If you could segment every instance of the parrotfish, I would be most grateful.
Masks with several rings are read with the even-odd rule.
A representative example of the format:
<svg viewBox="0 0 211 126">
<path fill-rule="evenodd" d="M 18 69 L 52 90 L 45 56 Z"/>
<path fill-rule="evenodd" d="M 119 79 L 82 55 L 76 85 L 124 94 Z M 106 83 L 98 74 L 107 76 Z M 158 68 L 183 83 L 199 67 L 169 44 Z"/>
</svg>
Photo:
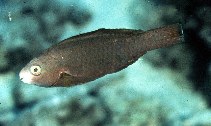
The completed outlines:
<svg viewBox="0 0 211 126">
<path fill-rule="evenodd" d="M 33 59 L 21 70 L 19 74 L 20 78 L 24 83 L 33 84 L 40 86 L 49 87 L 66 87 L 81 84 L 92 81 L 105 75 L 120 71 L 130 65 L 136 61 L 148 51 L 159 48 L 167 47 L 180 42 L 183 40 L 183 31 L 180 24 L 174 24 L 146 31 L 139 30 L 125 29 L 101 29 L 71 37 L 60 42 L 56 44 L 49 48 L 45 51 L 39 56 Z"/>
</svg>

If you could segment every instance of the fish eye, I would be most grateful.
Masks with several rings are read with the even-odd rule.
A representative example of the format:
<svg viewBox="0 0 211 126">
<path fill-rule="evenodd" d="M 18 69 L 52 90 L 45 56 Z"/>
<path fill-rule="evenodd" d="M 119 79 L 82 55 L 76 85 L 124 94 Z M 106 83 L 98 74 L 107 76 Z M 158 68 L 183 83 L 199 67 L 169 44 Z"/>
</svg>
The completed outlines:
<svg viewBox="0 0 211 126">
<path fill-rule="evenodd" d="M 37 65 L 35 66 L 31 66 L 30 71 L 33 75 L 37 76 L 41 74 L 41 67 Z"/>
</svg>

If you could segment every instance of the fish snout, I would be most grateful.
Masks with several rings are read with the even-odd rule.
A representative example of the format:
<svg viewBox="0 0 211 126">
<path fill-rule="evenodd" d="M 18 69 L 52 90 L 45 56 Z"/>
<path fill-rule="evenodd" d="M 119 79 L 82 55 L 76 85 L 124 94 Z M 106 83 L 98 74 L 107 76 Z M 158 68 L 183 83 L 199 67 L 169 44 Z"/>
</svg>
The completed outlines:
<svg viewBox="0 0 211 126">
<path fill-rule="evenodd" d="M 21 81 L 25 83 L 29 83 L 29 85 L 32 81 L 32 75 L 27 71 L 23 69 L 22 69 L 19 74 L 19 77 Z"/>
</svg>

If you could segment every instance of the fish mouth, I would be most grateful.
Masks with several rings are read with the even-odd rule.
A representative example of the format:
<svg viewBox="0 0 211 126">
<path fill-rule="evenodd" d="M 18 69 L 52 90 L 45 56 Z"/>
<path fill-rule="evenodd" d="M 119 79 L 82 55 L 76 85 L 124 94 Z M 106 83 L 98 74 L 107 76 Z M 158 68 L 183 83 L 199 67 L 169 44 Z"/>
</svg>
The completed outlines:
<svg viewBox="0 0 211 126">
<path fill-rule="evenodd" d="M 19 77 L 21 81 L 25 83 L 30 84 L 32 83 L 32 76 L 29 74 L 31 73 L 29 73 L 23 69 L 22 69 L 19 74 Z"/>
</svg>

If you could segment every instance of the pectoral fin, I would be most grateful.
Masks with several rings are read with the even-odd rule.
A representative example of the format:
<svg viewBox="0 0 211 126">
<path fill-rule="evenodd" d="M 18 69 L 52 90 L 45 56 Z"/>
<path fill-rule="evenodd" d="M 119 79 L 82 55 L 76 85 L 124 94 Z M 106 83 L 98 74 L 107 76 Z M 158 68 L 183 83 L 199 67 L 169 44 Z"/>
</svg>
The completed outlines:
<svg viewBox="0 0 211 126">
<path fill-rule="evenodd" d="M 56 82 L 52 85 L 50 86 L 61 87 L 67 87 L 72 86 L 83 83 L 84 82 L 86 81 L 82 78 L 84 77 L 78 76 L 80 75 L 73 74 L 68 70 L 63 69 L 61 70 L 60 70 L 58 78 Z"/>
<path fill-rule="evenodd" d="M 80 77 L 82 75 L 76 74 L 67 69 L 61 69 L 59 73 L 59 78 L 62 78 L 63 76 L 67 76 Z"/>
</svg>

